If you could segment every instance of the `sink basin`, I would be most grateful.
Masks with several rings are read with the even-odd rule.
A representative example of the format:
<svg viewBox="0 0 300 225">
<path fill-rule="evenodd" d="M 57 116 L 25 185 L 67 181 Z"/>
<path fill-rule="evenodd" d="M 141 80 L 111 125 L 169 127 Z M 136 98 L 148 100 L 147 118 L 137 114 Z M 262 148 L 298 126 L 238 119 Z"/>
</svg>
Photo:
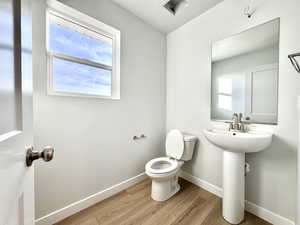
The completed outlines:
<svg viewBox="0 0 300 225">
<path fill-rule="evenodd" d="M 223 150 L 223 195 L 222 214 L 225 220 L 232 224 L 240 224 L 244 220 L 245 184 L 245 153 L 259 152 L 265 149 L 271 144 L 272 138 L 272 134 L 268 133 L 254 132 L 245 133 L 228 131 L 222 130 L 212 129 L 203 131 L 206 138 L 213 144 Z"/>
<path fill-rule="evenodd" d="M 263 150 L 267 148 L 271 144 L 272 138 L 272 134 L 268 133 L 252 132 L 245 133 L 228 131 L 219 130 L 215 129 L 205 130 L 204 129 L 204 133 L 207 139 L 213 144 L 227 151 L 239 153 L 245 153 L 258 152 Z"/>
</svg>

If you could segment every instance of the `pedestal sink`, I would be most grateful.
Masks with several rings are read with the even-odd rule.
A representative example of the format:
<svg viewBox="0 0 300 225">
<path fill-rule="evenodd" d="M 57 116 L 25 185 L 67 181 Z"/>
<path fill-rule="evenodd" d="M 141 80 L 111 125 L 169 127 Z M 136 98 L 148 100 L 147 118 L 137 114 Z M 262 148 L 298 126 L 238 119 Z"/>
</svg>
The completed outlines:
<svg viewBox="0 0 300 225">
<path fill-rule="evenodd" d="M 244 133 L 211 129 L 213 130 L 204 130 L 205 137 L 214 145 L 224 150 L 223 155 L 223 218 L 232 224 L 238 224 L 243 221 L 244 217 L 245 187 L 245 153 L 259 152 L 265 149 L 271 144 L 272 138 L 272 134 L 259 132 L 250 132 Z"/>
</svg>

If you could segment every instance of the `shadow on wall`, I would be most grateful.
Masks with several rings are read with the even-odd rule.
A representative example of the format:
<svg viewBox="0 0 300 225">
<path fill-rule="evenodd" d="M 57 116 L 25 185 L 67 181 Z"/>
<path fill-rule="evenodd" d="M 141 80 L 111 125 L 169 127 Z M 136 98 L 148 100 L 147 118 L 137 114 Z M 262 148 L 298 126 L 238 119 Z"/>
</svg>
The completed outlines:
<svg viewBox="0 0 300 225">
<path fill-rule="evenodd" d="M 296 183 L 296 166 L 297 154 L 296 147 L 290 144 L 282 138 L 275 135 L 274 134 L 272 143 L 270 147 L 264 151 L 257 153 L 246 154 L 246 161 L 250 163 L 251 171 L 247 174 L 246 181 L 246 199 L 257 204 L 261 202 L 266 198 L 270 198 L 273 196 L 278 196 L 278 199 L 274 199 L 275 204 L 281 204 L 280 200 L 282 197 L 282 193 L 289 192 L 296 193 L 296 187 L 292 186 L 284 187 L 285 179 L 290 179 L 290 176 L 294 176 Z M 221 155 L 223 150 L 221 150 L 202 139 L 198 138 L 195 148 L 194 154 L 192 159 L 184 164 L 183 170 L 197 177 L 200 168 L 196 168 L 195 165 L 199 165 L 199 161 L 205 161 L 205 159 L 201 159 L 198 157 L 203 157 L 202 151 L 219 151 Z M 272 187 L 272 190 L 269 190 L 270 196 L 262 195 L 262 188 L 266 187 L 265 183 L 270 183 L 274 179 L 278 179 L 277 185 Z M 277 164 L 286 165 L 279 168 Z M 289 173 L 292 169 L 295 173 Z M 205 171 L 201 171 L 201 174 L 206 173 Z M 290 162 L 295 161 L 295 164 Z M 222 187 L 222 182 L 220 186 Z M 222 163 L 221 159 L 220 163 Z"/>
<path fill-rule="evenodd" d="M 282 197 L 286 195 L 283 193 L 294 193 L 290 200 L 296 204 L 296 185 L 285 185 L 293 176 L 296 183 L 296 174 L 297 148 L 289 143 L 284 139 L 274 135 L 272 143 L 270 147 L 266 150 L 258 153 L 246 154 L 246 160 L 250 165 L 251 169 L 249 173 L 247 173 L 246 180 L 246 199 L 251 202 L 255 202 L 256 204 L 260 205 L 267 199 L 272 199 L 273 204 L 269 206 L 262 206 L 277 212 L 278 206 L 282 204 Z M 262 190 L 268 186 L 266 185 L 275 179 L 277 180 L 270 190 Z M 261 193 L 270 193 L 264 195 Z M 279 164 L 283 166 L 278 167 Z M 295 171 L 292 174 L 291 171 Z"/>
<path fill-rule="evenodd" d="M 201 144 L 202 146 L 200 138 L 198 136 L 198 139 L 195 145 L 195 147 L 192 159 L 189 161 L 185 163 L 184 162 L 183 169 L 183 170 L 189 172 L 187 173 L 191 173 L 192 175 L 196 174 L 194 172 L 195 169 L 193 165 L 195 165 L 198 157 L 200 157 L 199 154 L 201 147 L 200 149 Z"/>
</svg>

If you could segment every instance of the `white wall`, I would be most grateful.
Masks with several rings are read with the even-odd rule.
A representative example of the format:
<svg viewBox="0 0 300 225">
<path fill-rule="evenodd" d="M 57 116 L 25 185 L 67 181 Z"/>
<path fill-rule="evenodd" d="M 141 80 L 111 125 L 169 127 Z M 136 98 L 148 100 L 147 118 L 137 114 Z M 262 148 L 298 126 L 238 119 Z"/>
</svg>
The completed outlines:
<svg viewBox="0 0 300 225">
<path fill-rule="evenodd" d="M 61 208 L 105 189 L 120 182 L 144 172 L 145 163 L 152 158 L 163 154 L 164 149 L 165 123 L 165 67 L 166 41 L 164 36 L 131 14 L 117 6 L 109 0 L 96 1 L 92 0 L 71 0 L 66 3 L 93 17 L 116 28 L 121 31 L 121 100 L 104 100 L 92 98 L 57 97 L 46 95 L 46 63 L 45 40 L 45 0 L 35 0 L 33 12 L 34 46 L 34 86 L 35 90 L 34 103 L 34 110 L 35 148 L 40 151 L 44 145 L 50 145 L 55 146 L 55 159 L 50 163 L 36 162 L 36 217 L 39 218 Z M 131 137 L 144 133 L 148 137 L 144 140 L 134 142 Z"/>
<path fill-rule="evenodd" d="M 205 140 L 202 130 L 211 126 L 210 115 L 210 90 L 211 68 L 210 64 L 211 52 L 211 43 L 225 38 L 249 28 L 279 17 L 281 18 L 279 69 L 279 109 L 278 126 L 274 126 L 275 134 L 272 145 L 267 151 L 246 156 L 249 163 L 250 161 L 252 171 L 246 177 L 246 198 L 256 204 L 290 219 L 294 219 L 296 200 L 296 153 L 298 132 L 297 127 L 297 117 L 296 96 L 300 94 L 300 78 L 291 65 L 287 57 L 288 54 L 300 51 L 299 41 L 300 37 L 299 27 L 300 15 L 299 11 L 300 5 L 300 0 L 257 0 L 253 2 L 259 5 L 253 17 L 249 20 L 243 13 L 246 1 L 232 0 L 225 0 L 212 9 L 169 34 L 167 38 L 167 129 L 175 127 L 199 136 L 200 143 L 193 160 L 185 166 L 184 170 L 208 182 L 221 187 L 222 183 L 222 152 Z"/>
</svg>

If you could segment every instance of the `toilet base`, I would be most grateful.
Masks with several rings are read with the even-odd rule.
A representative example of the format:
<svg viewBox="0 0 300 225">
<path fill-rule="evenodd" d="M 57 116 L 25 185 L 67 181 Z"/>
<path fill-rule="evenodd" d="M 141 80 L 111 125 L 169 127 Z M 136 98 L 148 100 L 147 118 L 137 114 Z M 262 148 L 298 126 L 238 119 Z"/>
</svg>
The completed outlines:
<svg viewBox="0 0 300 225">
<path fill-rule="evenodd" d="M 174 195 L 180 190 L 180 186 L 178 183 L 178 177 L 177 175 L 168 179 L 152 179 L 152 183 L 151 196 L 153 200 L 158 201 L 165 201 L 172 197 Z"/>
</svg>

